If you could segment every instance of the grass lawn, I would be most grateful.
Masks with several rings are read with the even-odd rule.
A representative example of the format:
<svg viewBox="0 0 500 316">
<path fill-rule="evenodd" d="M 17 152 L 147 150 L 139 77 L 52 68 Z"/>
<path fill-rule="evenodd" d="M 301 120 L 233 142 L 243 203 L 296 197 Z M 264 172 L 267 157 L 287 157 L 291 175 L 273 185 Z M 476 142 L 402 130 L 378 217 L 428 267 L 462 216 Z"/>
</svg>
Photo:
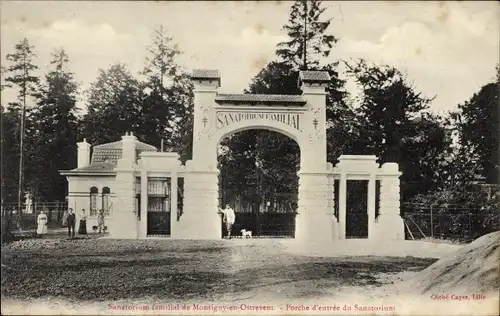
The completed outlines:
<svg viewBox="0 0 500 316">
<path fill-rule="evenodd" d="M 252 241 L 236 240 L 204 241 L 172 240 L 109 240 L 96 238 L 71 240 L 54 236 L 43 239 L 21 241 L 2 247 L 3 256 L 2 275 L 2 297 L 10 299 L 58 298 L 73 301 L 100 302 L 107 301 L 147 299 L 176 302 L 192 300 L 221 301 L 231 301 L 255 298 L 268 298 L 294 301 L 300 298 L 334 295 L 341 288 L 362 288 L 379 287 L 391 281 L 386 276 L 407 271 L 419 271 L 433 263 L 435 259 L 376 257 L 361 257 L 329 258 L 294 255 L 287 253 L 279 240 L 258 240 Z"/>
</svg>

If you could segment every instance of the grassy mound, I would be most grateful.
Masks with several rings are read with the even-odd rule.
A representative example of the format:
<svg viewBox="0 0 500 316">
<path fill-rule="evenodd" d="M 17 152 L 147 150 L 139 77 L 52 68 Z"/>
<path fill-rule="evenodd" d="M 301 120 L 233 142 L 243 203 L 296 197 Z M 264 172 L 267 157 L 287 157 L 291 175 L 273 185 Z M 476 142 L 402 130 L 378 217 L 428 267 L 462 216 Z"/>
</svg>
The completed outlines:
<svg viewBox="0 0 500 316">
<path fill-rule="evenodd" d="M 416 275 L 412 278 L 402 283 L 399 288 L 400 291 L 410 291 L 415 294 L 425 295 L 429 295 L 433 293 L 484 293 L 497 292 L 500 285 L 499 270 L 500 258 L 499 254 L 500 244 L 500 232 L 495 232 L 481 237 L 459 250 L 436 262 Z"/>
</svg>

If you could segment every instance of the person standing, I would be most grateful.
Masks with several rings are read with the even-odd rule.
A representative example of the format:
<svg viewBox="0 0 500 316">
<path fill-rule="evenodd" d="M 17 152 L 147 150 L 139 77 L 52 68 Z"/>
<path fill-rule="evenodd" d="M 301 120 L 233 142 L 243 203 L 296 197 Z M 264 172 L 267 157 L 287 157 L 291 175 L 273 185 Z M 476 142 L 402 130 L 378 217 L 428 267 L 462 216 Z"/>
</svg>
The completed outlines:
<svg viewBox="0 0 500 316">
<path fill-rule="evenodd" d="M 104 232 L 104 226 L 105 228 L 104 219 L 104 214 L 102 209 L 100 209 L 97 217 L 97 221 L 99 232 L 99 233 Z"/>
<path fill-rule="evenodd" d="M 70 238 L 74 238 L 75 234 L 75 228 L 76 218 L 74 212 L 73 214 L 73 209 L 70 208 L 68 212 L 67 221 L 68 233 L 68 237 Z"/>
<path fill-rule="evenodd" d="M 81 235 L 87 235 L 87 226 L 86 224 L 87 216 L 85 212 L 85 209 L 82 209 L 82 213 L 80 221 L 78 234 Z"/>
<path fill-rule="evenodd" d="M 43 210 L 42 210 L 38 216 L 37 219 L 37 235 L 42 236 L 45 234 L 47 234 L 47 217 Z"/>
<path fill-rule="evenodd" d="M 68 210 L 65 210 L 63 214 L 62 221 L 62 226 L 63 228 L 67 226 L 68 225 L 67 221 L 68 215 Z"/>
<path fill-rule="evenodd" d="M 227 233 L 228 239 L 231 239 L 231 230 L 234 224 L 235 220 L 235 213 L 233 209 L 231 208 L 229 204 L 227 204 L 225 209 L 220 211 L 223 215 L 223 220 L 226 226 Z"/>
</svg>

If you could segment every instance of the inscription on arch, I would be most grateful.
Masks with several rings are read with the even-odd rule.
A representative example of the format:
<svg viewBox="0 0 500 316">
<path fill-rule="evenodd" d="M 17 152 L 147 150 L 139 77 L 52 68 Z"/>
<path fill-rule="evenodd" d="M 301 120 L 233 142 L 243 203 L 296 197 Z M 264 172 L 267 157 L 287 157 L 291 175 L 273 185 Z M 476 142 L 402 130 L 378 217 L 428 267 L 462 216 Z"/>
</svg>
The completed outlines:
<svg viewBox="0 0 500 316">
<path fill-rule="evenodd" d="M 285 124 L 301 132 L 301 123 L 302 113 L 278 112 L 247 111 L 242 112 L 240 111 L 218 111 L 216 114 L 216 128 L 221 129 L 241 121 L 254 120 L 274 121 Z"/>
</svg>

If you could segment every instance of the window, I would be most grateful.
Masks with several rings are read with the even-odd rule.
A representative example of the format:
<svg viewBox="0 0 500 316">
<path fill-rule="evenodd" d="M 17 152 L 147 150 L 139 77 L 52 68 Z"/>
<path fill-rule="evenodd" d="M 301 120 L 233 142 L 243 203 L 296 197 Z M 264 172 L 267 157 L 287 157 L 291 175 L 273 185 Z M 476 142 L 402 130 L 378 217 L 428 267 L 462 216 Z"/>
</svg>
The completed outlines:
<svg viewBox="0 0 500 316">
<path fill-rule="evenodd" d="M 111 206 L 112 206 L 110 199 L 110 190 L 108 187 L 104 187 L 102 191 L 102 209 L 103 211 L 105 216 L 106 216 L 110 215 Z"/>
<path fill-rule="evenodd" d="M 96 216 L 97 214 L 97 202 L 98 190 L 96 187 L 92 187 L 90 190 L 90 208 L 89 215 L 92 216 Z"/>
</svg>

